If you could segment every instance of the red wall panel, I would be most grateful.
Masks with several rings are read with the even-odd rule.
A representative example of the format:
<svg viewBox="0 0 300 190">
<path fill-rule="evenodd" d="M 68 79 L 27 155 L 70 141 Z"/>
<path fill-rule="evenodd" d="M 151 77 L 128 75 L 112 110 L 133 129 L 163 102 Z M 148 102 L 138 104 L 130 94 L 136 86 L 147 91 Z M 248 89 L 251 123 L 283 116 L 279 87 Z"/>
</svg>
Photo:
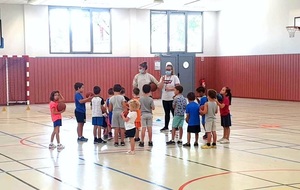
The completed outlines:
<svg viewBox="0 0 300 190">
<path fill-rule="evenodd" d="M 92 91 L 94 86 L 97 85 L 101 87 L 101 96 L 107 99 L 107 90 L 117 83 L 121 84 L 126 90 L 126 94 L 128 97 L 132 97 L 132 82 L 134 75 L 138 73 L 138 64 L 144 61 L 149 62 L 149 72 L 159 79 L 159 72 L 154 70 L 154 62 L 158 58 L 132 58 L 125 57 L 121 58 L 30 58 L 30 79 L 31 83 L 30 87 L 31 91 L 31 103 L 44 103 L 48 102 L 51 91 L 56 90 L 60 90 L 67 102 L 72 102 L 75 91 L 73 87 L 76 82 L 84 82 L 85 92 Z M 155 92 L 153 97 L 158 98 L 160 97 L 159 92 Z"/>
<path fill-rule="evenodd" d="M 195 60 L 195 89 L 201 85 L 201 79 L 204 78 L 206 83 L 206 88 L 214 88 L 216 79 L 214 78 L 216 77 L 215 72 L 215 66 L 216 58 L 214 57 L 205 57 L 203 61 L 202 59 L 202 62 L 200 57 L 196 57 Z"/>
<path fill-rule="evenodd" d="M 216 79 L 216 87 L 214 88 L 220 89 L 224 86 L 228 86 L 232 89 L 233 95 L 237 97 L 258 98 L 264 99 L 285 100 L 300 101 L 300 94 L 298 93 L 299 89 L 300 78 L 299 74 L 300 70 L 299 61 L 300 57 L 299 53 L 294 55 L 271 55 L 249 56 L 242 56 L 220 57 L 216 57 L 216 65 L 215 72 L 218 77 Z"/>
<path fill-rule="evenodd" d="M 199 81 L 205 77 L 207 88 L 212 88 L 218 91 L 224 86 L 229 86 L 232 90 L 233 96 L 238 97 L 269 99 L 300 101 L 300 95 L 299 91 L 300 87 L 300 54 L 295 54 L 291 55 L 270 55 L 248 56 L 208 57 L 203 58 L 195 57 L 195 88 L 200 85 Z M 98 57 L 41 57 L 37 58 L 30 58 L 30 99 L 31 103 L 45 103 L 49 102 L 49 96 L 52 90 L 60 90 L 68 102 L 73 102 L 74 90 L 73 86 L 75 82 L 83 82 L 85 85 L 85 92 L 92 91 L 93 86 L 97 85 L 101 87 L 101 96 L 107 99 L 107 90 L 116 83 L 118 83 L 125 87 L 127 96 L 132 97 L 132 80 L 134 75 L 138 73 L 138 65 L 144 61 L 148 61 L 148 72 L 154 75 L 159 81 L 160 75 L 160 71 L 154 70 L 154 65 L 155 61 L 159 60 L 159 57 L 145 57 L 141 58 L 119 57 L 108 58 Z M 0 75 L 1 94 L 0 104 L 6 104 L 5 71 L 5 62 L 1 57 L 0 66 Z M 25 66 L 24 69 L 13 69 L 11 74 L 16 80 L 25 85 L 25 76 Z M 14 88 L 20 91 L 14 91 L 14 97 L 23 99 L 26 94 L 25 87 Z M 154 98 L 160 98 L 160 90 L 153 94 Z"/>
<path fill-rule="evenodd" d="M 0 104 L 2 105 L 6 104 L 7 101 L 6 96 L 6 72 L 5 59 L 1 57 L 0 58 L 0 90 L 1 88 L 0 93 Z"/>
<path fill-rule="evenodd" d="M 20 101 L 22 102 L 26 101 L 26 63 L 24 58 L 15 56 L 11 57 L 4 56 L 1 58 L 0 65 L 0 75 L 1 73 L 0 81 L 1 89 L 0 96 L 1 94 L 0 104 L 6 104 L 7 100 L 7 78 L 8 80 L 8 84 L 9 100 L 11 103 Z M 6 76 L 6 62 L 7 60 L 8 72 L 8 76 Z"/>
</svg>

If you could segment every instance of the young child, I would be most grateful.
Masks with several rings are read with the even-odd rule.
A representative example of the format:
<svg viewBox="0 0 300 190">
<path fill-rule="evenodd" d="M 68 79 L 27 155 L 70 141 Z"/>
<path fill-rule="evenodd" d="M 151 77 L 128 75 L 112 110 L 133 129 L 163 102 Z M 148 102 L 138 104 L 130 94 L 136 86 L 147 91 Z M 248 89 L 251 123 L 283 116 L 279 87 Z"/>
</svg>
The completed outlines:
<svg viewBox="0 0 300 190">
<path fill-rule="evenodd" d="M 75 116 L 78 124 L 77 128 L 77 132 L 78 136 L 77 141 L 82 142 L 86 142 L 89 140 L 83 136 L 83 130 L 84 124 L 86 121 L 86 108 L 85 103 L 91 101 L 91 100 L 93 97 L 94 96 L 90 96 L 86 98 L 84 98 L 82 94 L 84 90 L 84 84 L 80 82 L 78 82 L 74 84 L 75 94 L 74 98 L 75 100 Z"/>
<path fill-rule="evenodd" d="M 140 141 L 139 134 L 139 133 L 141 126 L 141 111 L 140 106 L 138 110 L 136 110 L 137 114 L 137 117 L 135 121 L 136 131 L 134 140 L 136 141 Z M 140 92 L 139 87 L 138 89 L 137 87 L 133 89 L 133 100 L 135 100 L 139 102 L 139 96 Z"/>
<path fill-rule="evenodd" d="M 112 115 L 112 111 L 108 111 L 108 115 L 109 116 L 105 117 L 105 119 L 107 126 L 104 130 L 104 138 L 108 140 L 111 140 L 113 138 L 111 130 Z M 108 97 L 106 101 L 106 108 L 109 108 L 109 101 L 110 99 L 114 94 L 113 88 L 109 88 L 108 91 Z"/>
<path fill-rule="evenodd" d="M 204 113 L 206 118 L 205 124 L 206 128 L 207 142 L 206 144 L 201 146 L 202 149 L 205 149 L 216 148 L 216 142 L 217 138 L 216 129 L 216 113 L 218 113 L 218 106 L 216 102 L 217 94 L 218 93 L 214 90 L 210 89 L 209 91 L 208 89 L 208 102 L 205 103 L 203 111 L 202 109 L 200 109 L 200 113 L 203 115 Z M 211 143 L 211 137 L 213 137 L 213 142 L 211 146 Z"/>
<path fill-rule="evenodd" d="M 221 121 L 221 125 L 223 128 L 223 137 L 217 141 L 221 143 L 222 144 L 228 144 L 230 143 L 229 139 L 230 135 L 231 117 L 229 107 L 231 105 L 231 101 L 232 97 L 231 90 L 229 87 L 223 87 L 220 92 L 220 93 L 223 97 L 223 101 L 221 102 L 220 103 L 217 99 L 216 101 L 218 105 L 220 108 Z"/>
<path fill-rule="evenodd" d="M 195 133 L 195 139 L 194 146 L 197 147 L 198 145 L 198 141 L 199 133 L 201 130 L 200 126 L 199 107 L 199 103 L 198 105 L 195 101 L 195 95 L 193 92 L 189 92 L 187 95 L 188 100 L 189 102 L 187 106 L 186 107 L 186 122 L 188 123 L 187 134 L 187 143 L 183 144 L 183 146 L 188 147 L 192 146 L 190 145 L 191 133 Z"/>
<path fill-rule="evenodd" d="M 139 144 L 140 147 L 144 147 L 144 141 L 146 129 L 147 129 L 148 133 L 148 146 L 153 146 L 152 137 L 152 123 L 153 117 L 152 110 L 156 109 L 155 108 L 153 99 L 149 96 L 151 95 L 150 93 L 151 87 L 149 84 L 145 84 L 142 89 L 143 90 L 143 94 L 140 98 L 141 110 L 142 118 L 141 116 L 142 122 L 142 129 L 141 140 Z"/>
<path fill-rule="evenodd" d="M 125 134 L 125 128 L 124 121 L 121 116 L 121 114 L 126 106 L 125 101 L 126 103 L 126 101 L 123 95 L 121 95 L 121 92 L 122 88 L 120 84 L 115 84 L 113 88 L 114 94 L 110 99 L 109 102 L 109 111 L 112 111 L 112 127 L 114 130 L 114 145 L 115 147 L 119 146 L 118 138 L 120 132 L 121 140 L 121 146 L 125 146 L 124 138 Z"/>
<path fill-rule="evenodd" d="M 98 86 L 94 86 L 93 90 L 94 96 L 91 101 L 92 107 L 92 125 L 94 125 L 93 133 L 94 137 L 94 144 L 101 143 L 107 143 L 101 137 L 101 128 L 103 127 L 104 121 L 103 113 L 102 113 L 105 108 L 105 104 L 103 98 L 100 97 L 101 88 Z"/>
<path fill-rule="evenodd" d="M 200 107 L 201 108 L 208 100 L 206 96 L 205 95 L 205 88 L 201 86 L 202 87 L 198 87 L 196 90 L 196 93 L 197 99 L 196 99 Z M 201 115 L 200 113 L 201 117 L 201 123 L 204 129 L 204 133 L 205 131 L 205 115 Z M 203 136 L 204 141 L 207 137 L 206 132 Z"/>
<path fill-rule="evenodd" d="M 53 123 L 54 128 L 52 134 L 51 133 L 51 138 L 49 146 L 49 149 L 55 149 L 56 147 L 53 143 L 54 137 L 56 137 L 57 145 L 58 150 L 64 149 L 64 147 L 61 143 L 60 145 L 60 138 L 59 134 L 60 130 L 60 126 L 62 126 L 62 117 L 61 113 L 62 113 L 66 110 L 58 111 L 57 108 L 58 104 L 60 101 L 64 101 L 64 99 L 62 95 L 61 95 L 59 91 L 53 91 L 50 95 L 50 102 L 49 107 L 50 105 L 51 116 Z"/>
<path fill-rule="evenodd" d="M 122 112 L 121 116 L 125 123 L 126 135 L 130 140 L 130 149 L 127 153 L 132 155 L 135 154 L 135 143 L 134 136 L 135 138 L 136 129 L 135 124 L 134 124 L 137 117 L 137 112 L 136 112 L 139 108 L 140 107 L 140 103 L 136 100 L 131 100 L 128 102 L 129 106 L 129 111 L 126 117 L 124 114 L 126 112 Z"/>
<path fill-rule="evenodd" d="M 182 129 L 184 121 L 184 116 L 186 108 L 187 103 L 186 100 L 182 94 L 183 90 L 183 87 L 181 86 L 175 86 L 175 91 L 174 89 L 175 96 L 173 101 L 174 115 L 172 126 L 172 139 L 169 141 L 165 143 L 168 145 L 174 145 L 175 143 L 174 139 L 175 139 L 176 128 L 180 129 L 179 130 L 179 139 L 177 142 L 178 145 L 182 145 L 182 141 L 183 129 Z"/>
</svg>

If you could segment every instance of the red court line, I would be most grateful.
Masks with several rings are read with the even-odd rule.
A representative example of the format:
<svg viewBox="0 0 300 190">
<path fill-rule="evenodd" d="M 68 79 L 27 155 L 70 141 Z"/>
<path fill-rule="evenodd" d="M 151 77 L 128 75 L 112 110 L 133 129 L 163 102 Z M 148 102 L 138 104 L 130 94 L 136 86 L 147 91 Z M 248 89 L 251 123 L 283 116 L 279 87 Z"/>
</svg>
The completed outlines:
<svg viewBox="0 0 300 190">
<path fill-rule="evenodd" d="M 4 147 L 13 146 L 18 146 L 20 144 L 11 144 L 9 145 L 0 145 L 0 147 Z"/>
<path fill-rule="evenodd" d="M 280 126 L 276 124 L 263 124 L 261 125 L 260 126 L 260 127 L 267 128 L 280 128 Z"/>
<path fill-rule="evenodd" d="M 288 172 L 286 171 L 293 172 L 300 172 L 300 169 L 272 169 L 268 170 L 250 170 L 240 171 L 230 172 L 226 172 L 215 174 L 205 176 L 193 179 L 189 181 L 188 181 L 181 186 L 180 186 L 178 190 L 184 190 L 185 187 L 196 181 L 217 176 L 226 175 L 232 173 L 243 173 L 260 172 L 281 172 L 283 171 Z"/>
<path fill-rule="evenodd" d="M 41 134 L 43 135 L 40 134 L 38 135 L 34 135 L 21 139 L 20 142 L 22 145 L 31 147 L 36 148 L 45 148 L 47 147 L 43 147 L 42 146 L 43 145 L 35 144 L 33 145 L 36 145 L 41 146 L 41 147 L 39 147 L 27 144 L 24 142 L 33 137 L 45 135 L 46 134 Z"/>
</svg>

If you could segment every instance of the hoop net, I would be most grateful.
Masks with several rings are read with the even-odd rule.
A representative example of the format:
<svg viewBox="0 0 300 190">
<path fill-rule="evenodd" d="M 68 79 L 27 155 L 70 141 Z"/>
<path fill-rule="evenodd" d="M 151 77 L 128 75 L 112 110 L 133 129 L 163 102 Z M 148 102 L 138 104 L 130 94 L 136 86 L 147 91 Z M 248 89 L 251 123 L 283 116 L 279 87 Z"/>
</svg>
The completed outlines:
<svg viewBox="0 0 300 190">
<path fill-rule="evenodd" d="M 300 27 L 294 26 L 287 26 L 286 28 L 289 34 L 290 39 L 291 38 L 295 37 L 295 32 L 300 30 Z"/>
</svg>

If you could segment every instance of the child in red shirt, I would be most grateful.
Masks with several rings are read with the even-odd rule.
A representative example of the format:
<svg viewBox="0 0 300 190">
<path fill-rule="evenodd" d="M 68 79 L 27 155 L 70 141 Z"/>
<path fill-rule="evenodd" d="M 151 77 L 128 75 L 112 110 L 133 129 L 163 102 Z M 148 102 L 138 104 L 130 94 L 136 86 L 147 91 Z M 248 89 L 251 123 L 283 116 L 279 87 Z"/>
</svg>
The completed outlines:
<svg viewBox="0 0 300 190">
<path fill-rule="evenodd" d="M 62 118 L 61 113 L 62 113 L 66 110 L 58 111 L 57 107 L 59 102 L 64 101 L 64 99 L 62 95 L 61 95 L 59 91 L 53 91 L 50 95 L 50 101 L 51 99 L 49 106 L 50 106 L 51 116 L 53 123 L 54 129 L 51 135 L 51 140 L 49 145 L 49 149 L 55 149 L 56 147 L 53 143 L 54 137 L 56 137 L 57 142 L 57 146 L 58 150 L 64 149 L 64 147 L 60 142 L 60 138 L 59 134 L 60 130 L 60 126 L 62 126 Z"/>
</svg>

